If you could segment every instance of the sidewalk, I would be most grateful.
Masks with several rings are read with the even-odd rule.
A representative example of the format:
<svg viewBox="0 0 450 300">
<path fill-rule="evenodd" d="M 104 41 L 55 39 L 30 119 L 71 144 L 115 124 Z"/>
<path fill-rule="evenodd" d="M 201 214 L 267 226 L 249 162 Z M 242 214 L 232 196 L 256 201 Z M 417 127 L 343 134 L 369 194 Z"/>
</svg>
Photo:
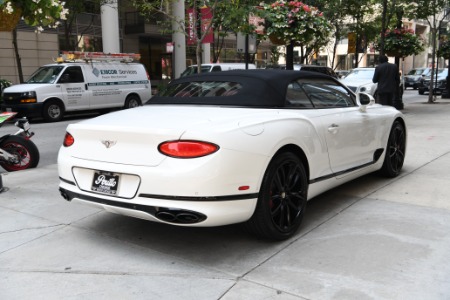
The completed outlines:
<svg viewBox="0 0 450 300">
<path fill-rule="evenodd" d="M 358 299 L 450 299 L 450 100 L 438 100 L 437 104 L 423 104 L 427 99 L 423 96 L 404 104 L 409 132 L 406 162 L 401 176 L 390 180 L 371 174 L 335 189 L 310 201 L 301 230 L 290 240 L 278 243 L 257 240 L 244 232 L 238 225 L 215 228 L 184 228 L 164 225 L 116 215 L 88 207 L 67 203 L 58 193 L 58 178 L 56 165 L 3 175 L 3 183 L 7 191 L 0 194 L 0 299 L 224 299 Z"/>
</svg>

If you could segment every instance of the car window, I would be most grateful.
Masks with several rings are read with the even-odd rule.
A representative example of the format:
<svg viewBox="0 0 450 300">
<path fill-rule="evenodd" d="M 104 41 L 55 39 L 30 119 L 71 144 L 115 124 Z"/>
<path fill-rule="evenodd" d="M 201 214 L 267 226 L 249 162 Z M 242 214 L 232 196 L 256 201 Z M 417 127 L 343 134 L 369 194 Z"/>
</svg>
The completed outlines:
<svg viewBox="0 0 450 300">
<path fill-rule="evenodd" d="M 69 83 L 80 83 L 84 82 L 84 79 L 81 67 L 77 66 L 69 66 L 71 67 L 67 67 L 60 79 L 60 82 Z"/>
<path fill-rule="evenodd" d="M 331 80 L 321 79 L 300 79 L 296 81 L 298 85 L 302 88 L 304 92 L 312 103 L 315 108 L 329 108 L 348 107 L 356 106 L 353 94 L 343 86 Z"/>
<path fill-rule="evenodd" d="M 306 94 L 299 83 L 295 81 L 289 84 L 287 89 L 286 98 L 286 107 L 299 108 L 314 108 L 314 107 Z"/>
<path fill-rule="evenodd" d="M 211 71 L 212 72 L 214 72 L 221 71 L 221 67 L 219 66 L 214 66 Z"/>
</svg>

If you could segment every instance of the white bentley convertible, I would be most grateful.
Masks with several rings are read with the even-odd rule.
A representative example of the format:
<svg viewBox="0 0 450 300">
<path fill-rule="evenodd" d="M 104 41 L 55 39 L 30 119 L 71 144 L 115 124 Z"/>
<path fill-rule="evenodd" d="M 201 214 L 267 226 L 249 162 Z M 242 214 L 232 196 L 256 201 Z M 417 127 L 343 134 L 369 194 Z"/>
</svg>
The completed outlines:
<svg viewBox="0 0 450 300">
<path fill-rule="evenodd" d="M 256 235 L 271 239 L 284 239 L 294 235 L 301 223 L 307 200 L 338 185 L 368 173 L 378 171 L 385 176 L 394 177 L 400 173 L 405 158 L 406 138 L 406 126 L 402 114 L 394 108 L 375 104 L 373 98 L 365 93 L 356 95 L 338 81 L 325 75 L 300 71 L 268 70 L 243 70 L 194 75 L 175 80 L 162 92 L 142 107 L 112 113 L 78 123 L 69 125 L 58 158 L 61 194 L 67 200 L 94 205 L 111 212 L 158 222 L 183 226 L 215 226 L 241 222 Z"/>
</svg>

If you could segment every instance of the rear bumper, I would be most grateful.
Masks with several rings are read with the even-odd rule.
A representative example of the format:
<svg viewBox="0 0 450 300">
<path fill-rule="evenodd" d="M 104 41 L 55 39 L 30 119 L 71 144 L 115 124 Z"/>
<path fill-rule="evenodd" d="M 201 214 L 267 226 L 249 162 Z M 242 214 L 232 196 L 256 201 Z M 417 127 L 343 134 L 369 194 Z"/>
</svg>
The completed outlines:
<svg viewBox="0 0 450 300">
<path fill-rule="evenodd" d="M 252 215 L 256 206 L 257 198 L 227 201 L 176 201 L 163 199 L 149 198 L 139 196 L 130 201 L 125 201 L 107 196 L 94 195 L 83 191 L 71 191 L 78 188 L 69 185 L 65 182 L 61 180 L 59 190 L 63 198 L 69 201 L 87 205 L 106 210 L 106 211 L 118 214 L 156 222 L 181 226 L 202 227 L 210 227 L 226 225 L 244 222 L 249 219 Z"/>
</svg>

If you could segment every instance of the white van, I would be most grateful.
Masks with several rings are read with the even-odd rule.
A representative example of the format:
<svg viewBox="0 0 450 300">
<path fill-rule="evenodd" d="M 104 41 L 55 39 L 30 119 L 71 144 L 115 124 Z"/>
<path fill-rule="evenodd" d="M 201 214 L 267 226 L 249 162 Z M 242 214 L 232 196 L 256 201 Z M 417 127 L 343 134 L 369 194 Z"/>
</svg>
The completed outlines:
<svg viewBox="0 0 450 300">
<path fill-rule="evenodd" d="M 246 64 L 244 63 L 213 63 L 209 64 L 202 64 L 201 67 L 201 71 L 202 73 L 209 72 L 226 71 L 231 70 L 245 70 L 246 68 Z M 180 76 L 180 77 L 189 76 L 187 75 L 197 74 L 197 65 L 190 65 L 185 71 L 184 70 Z M 256 65 L 254 64 L 248 64 L 248 69 L 256 69 Z"/>
<path fill-rule="evenodd" d="M 113 56 L 103 55 L 89 55 L 89 53 L 83 53 L 83 58 L 70 59 L 64 58 L 58 63 L 46 65 L 40 68 L 23 84 L 14 85 L 3 90 L 2 111 L 13 111 L 30 118 L 37 117 L 42 117 L 47 121 L 58 121 L 68 112 L 86 110 L 98 110 L 116 108 L 132 108 L 143 104 L 151 98 L 151 88 L 150 79 L 143 65 L 139 63 L 129 62 L 135 60 L 135 55 L 127 54 L 121 56 L 117 54 Z"/>
</svg>

